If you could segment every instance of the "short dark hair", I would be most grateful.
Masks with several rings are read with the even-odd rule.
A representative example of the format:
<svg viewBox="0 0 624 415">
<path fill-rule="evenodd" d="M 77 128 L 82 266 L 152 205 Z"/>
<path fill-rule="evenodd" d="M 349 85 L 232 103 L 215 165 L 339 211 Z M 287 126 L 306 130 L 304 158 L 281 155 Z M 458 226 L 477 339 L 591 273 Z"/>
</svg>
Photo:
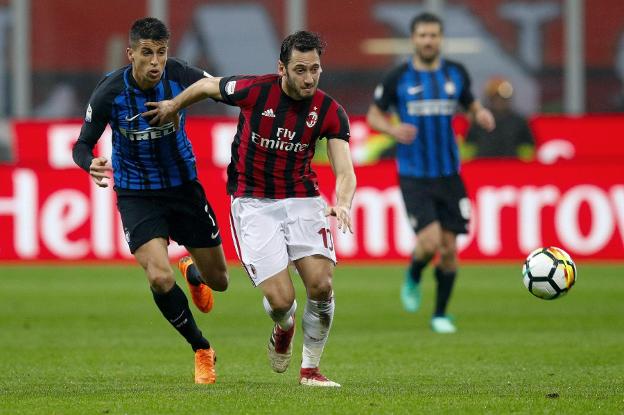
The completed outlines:
<svg viewBox="0 0 624 415">
<path fill-rule="evenodd" d="M 170 32 L 164 23 L 158 19 L 153 17 L 147 17 L 136 20 L 132 25 L 129 34 L 129 42 L 131 47 L 133 47 L 138 43 L 140 39 L 147 39 L 156 41 L 169 40 L 170 36 Z"/>
<path fill-rule="evenodd" d="M 444 29 L 442 20 L 436 15 L 428 12 L 424 12 L 415 16 L 411 21 L 410 25 L 410 29 L 412 34 L 414 33 L 418 25 L 424 23 L 437 23 L 440 27 L 440 32 L 442 33 Z"/>
<path fill-rule="evenodd" d="M 319 34 L 307 31 L 297 31 L 284 39 L 282 43 L 279 58 L 282 63 L 287 66 L 292 54 L 293 48 L 301 52 L 305 52 L 313 50 L 316 50 L 320 57 L 326 46 L 326 44 Z"/>
</svg>

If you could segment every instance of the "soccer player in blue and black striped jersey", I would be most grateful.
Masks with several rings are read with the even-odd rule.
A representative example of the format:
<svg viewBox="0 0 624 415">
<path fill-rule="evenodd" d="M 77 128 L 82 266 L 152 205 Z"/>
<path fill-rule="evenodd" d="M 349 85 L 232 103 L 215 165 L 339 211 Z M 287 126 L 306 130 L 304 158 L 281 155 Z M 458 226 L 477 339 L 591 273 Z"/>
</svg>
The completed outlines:
<svg viewBox="0 0 624 415">
<path fill-rule="evenodd" d="M 166 26 L 157 19 L 148 17 L 137 21 L 131 26 L 127 54 L 130 64 L 106 75 L 98 84 L 90 99 L 80 135 L 73 149 L 73 156 L 76 163 L 90 174 L 95 184 L 101 187 L 108 187 L 109 173 L 112 169 L 118 206 L 130 250 L 144 269 L 157 306 L 165 317 L 190 344 L 195 353 L 195 383 L 214 383 L 216 378 L 214 370 L 215 354 L 209 343 L 197 326 L 189 307 L 186 295 L 176 283 L 166 248 L 170 238 L 185 246 L 192 256 L 180 260 L 179 268 L 187 281 L 193 300 L 201 311 L 209 312 L 213 303 L 212 290 L 224 291 L 228 285 L 227 269 L 215 215 L 198 180 L 193 151 L 184 129 L 185 113 L 181 111 L 179 122 L 153 127 L 142 114 L 146 111 L 145 102 L 172 98 L 199 79 L 210 76 L 206 72 L 173 58 L 167 59 L 169 32 Z M 108 124 L 112 128 L 112 167 L 106 157 L 94 157 L 92 150 Z"/>
<path fill-rule="evenodd" d="M 397 159 L 400 186 L 410 222 L 417 236 L 417 243 L 401 294 L 403 305 L 407 311 L 416 312 L 420 304 L 420 281 L 422 271 L 437 253 L 441 256 L 435 270 L 437 285 L 437 299 L 431 325 L 434 331 L 440 333 L 454 333 L 456 328 L 446 311 L 457 272 L 456 235 L 466 233 L 470 212 L 470 205 L 460 173 L 460 160 L 451 121 L 458 104 L 468 111 L 473 120 L 488 131 L 494 129 L 494 120 L 490 111 L 484 108 L 472 95 L 469 76 L 462 64 L 441 58 L 440 52 L 443 35 L 443 22 L 436 16 L 428 12 L 415 16 L 411 23 L 411 38 L 415 51 L 412 57 L 389 72 L 375 90 L 373 103 L 368 110 L 367 119 L 371 127 L 395 138 L 397 142 Z M 400 123 L 393 123 L 389 116 L 392 111 L 398 115 Z"/>
</svg>

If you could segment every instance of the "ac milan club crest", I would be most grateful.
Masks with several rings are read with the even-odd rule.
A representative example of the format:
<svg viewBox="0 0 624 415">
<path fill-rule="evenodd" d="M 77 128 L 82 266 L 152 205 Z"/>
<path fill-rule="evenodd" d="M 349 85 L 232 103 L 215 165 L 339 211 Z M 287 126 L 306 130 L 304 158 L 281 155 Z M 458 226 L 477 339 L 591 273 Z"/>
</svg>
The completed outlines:
<svg viewBox="0 0 624 415">
<path fill-rule="evenodd" d="M 317 107 L 314 107 L 313 110 L 308 115 L 306 119 L 306 125 L 310 128 L 312 128 L 316 123 L 318 119 L 318 115 L 316 111 Z"/>
</svg>

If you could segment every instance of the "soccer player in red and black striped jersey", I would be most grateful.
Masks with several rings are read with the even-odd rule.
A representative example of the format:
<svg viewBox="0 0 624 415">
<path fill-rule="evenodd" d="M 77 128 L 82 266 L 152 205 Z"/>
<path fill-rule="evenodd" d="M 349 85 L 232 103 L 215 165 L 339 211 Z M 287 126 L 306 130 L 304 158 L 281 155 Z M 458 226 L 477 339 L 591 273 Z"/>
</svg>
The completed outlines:
<svg viewBox="0 0 624 415">
<path fill-rule="evenodd" d="M 275 323 L 268 345 L 268 352 L 273 370 L 280 373 L 286 370 L 291 359 L 296 307 L 294 287 L 287 266 L 291 260 L 300 274 L 308 295 L 302 319 L 303 349 L 300 384 L 312 386 L 341 386 L 321 375 L 318 368 L 322 352 L 333 320 L 334 306 L 332 279 L 336 258 L 327 216 L 335 216 L 341 231 L 351 230 L 350 208 L 356 184 L 349 148 L 349 123 L 344 109 L 332 98 L 317 87 L 321 72 L 320 57 L 325 46 L 318 34 L 301 31 L 287 37 L 282 43 L 277 74 L 202 79 L 171 100 L 145 104 L 156 108 L 145 114 L 153 117 L 152 123 L 164 124 L 175 120 L 178 111 L 202 99 L 211 98 L 240 108 L 238 128 L 232 146 L 232 158 L 228 170 L 228 193 L 232 196 L 231 213 L 232 232 L 238 255 L 253 284 L 262 290 L 264 307 Z M 326 138 L 329 158 L 336 178 L 336 204 L 328 207 L 320 196 L 316 173 L 310 168 L 317 140 Z"/>
</svg>

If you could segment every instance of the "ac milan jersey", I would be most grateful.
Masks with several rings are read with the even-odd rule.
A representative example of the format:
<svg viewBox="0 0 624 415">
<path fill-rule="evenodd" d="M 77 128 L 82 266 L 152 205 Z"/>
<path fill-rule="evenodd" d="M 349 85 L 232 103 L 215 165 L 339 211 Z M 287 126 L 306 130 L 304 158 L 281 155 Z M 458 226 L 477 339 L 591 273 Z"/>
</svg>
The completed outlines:
<svg viewBox="0 0 624 415">
<path fill-rule="evenodd" d="M 349 140 L 350 134 L 348 118 L 343 108 L 331 97 L 318 89 L 311 98 L 303 100 L 294 100 L 284 93 L 281 87 L 281 78 L 276 74 L 257 76 L 236 76 L 223 78 L 220 82 L 220 89 L 223 102 L 241 108 L 237 131 L 232 144 L 231 152 L 232 156 L 228 171 L 228 193 L 236 197 L 242 196 L 279 199 L 293 197 L 311 197 L 319 195 L 316 173 L 311 168 L 311 161 L 314 154 L 316 142 L 320 138 Z"/>
<path fill-rule="evenodd" d="M 115 187 L 121 189 L 143 190 L 167 188 L 180 185 L 197 178 L 196 164 L 191 144 L 184 130 L 185 120 L 185 111 L 181 111 L 179 129 L 172 122 L 162 126 L 150 126 L 148 120 L 139 115 L 148 109 L 144 104 L 148 101 L 156 102 L 166 99 L 171 99 L 194 82 L 209 75 L 201 69 L 190 66 L 178 59 L 168 58 L 161 80 L 155 87 L 146 91 L 141 90 L 132 76 L 132 66 L 129 65 L 105 76 L 100 82 L 91 96 L 81 133 L 74 147 L 74 159 L 78 165 L 88 172 L 93 156 L 92 150 L 103 132 L 107 124 L 111 125 L 113 146 L 112 161 Z"/>
</svg>

